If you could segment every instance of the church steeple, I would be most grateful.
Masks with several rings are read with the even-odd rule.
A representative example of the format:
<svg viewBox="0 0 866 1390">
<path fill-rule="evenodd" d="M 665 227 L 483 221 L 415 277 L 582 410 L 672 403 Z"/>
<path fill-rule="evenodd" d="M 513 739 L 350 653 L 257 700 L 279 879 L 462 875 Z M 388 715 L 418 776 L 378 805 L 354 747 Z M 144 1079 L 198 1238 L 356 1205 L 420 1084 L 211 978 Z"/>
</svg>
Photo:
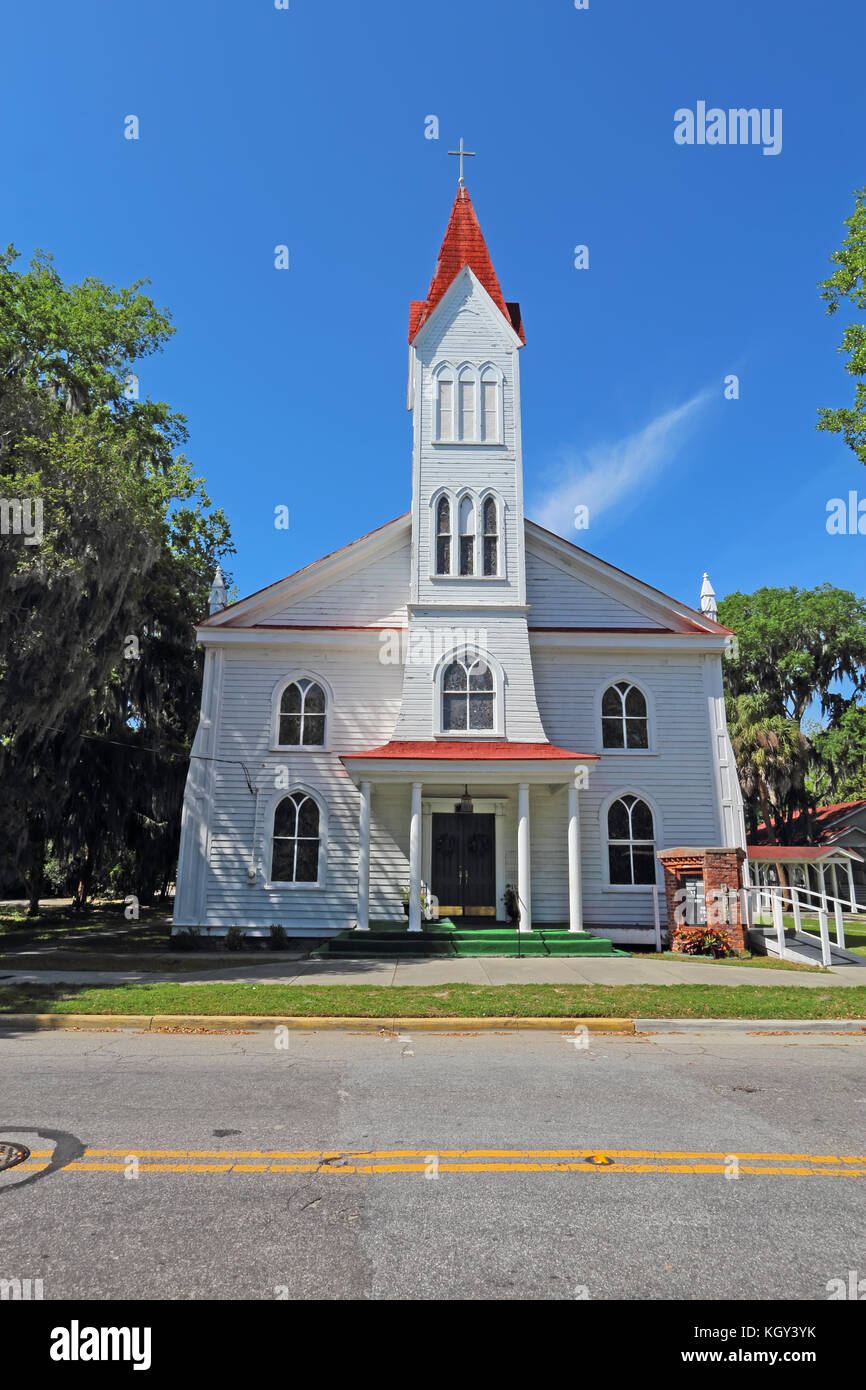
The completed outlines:
<svg viewBox="0 0 866 1390">
<path fill-rule="evenodd" d="M 519 335 L 521 342 L 525 342 L 519 304 L 506 302 L 472 203 L 465 186 L 460 185 L 457 193 L 426 300 L 412 302 L 410 309 L 409 343 L 413 342 L 421 328 L 433 312 L 464 266 L 469 266 L 503 315 Z"/>
</svg>

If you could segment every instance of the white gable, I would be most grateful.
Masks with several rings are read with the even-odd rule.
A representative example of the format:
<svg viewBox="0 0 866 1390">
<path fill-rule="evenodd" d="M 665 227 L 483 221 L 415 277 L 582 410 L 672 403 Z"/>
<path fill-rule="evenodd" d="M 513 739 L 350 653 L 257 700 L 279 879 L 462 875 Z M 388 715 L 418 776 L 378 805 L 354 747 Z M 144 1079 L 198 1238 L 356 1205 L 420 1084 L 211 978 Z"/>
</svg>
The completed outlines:
<svg viewBox="0 0 866 1390">
<path fill-rule="evenodd" d="M 200 625 L 199 631 L 212 637 L 220 630 L 268 626 L 405 626 L 410 574 L 410 521 L 405 515 L 278 582 L 216 614 Z"/>
<path fill-rule="evenodd" d="M 410 571 L 410 543 L 407 535 L 403 544 L 386 555 L 377 558 L 362 568 L 331 583 L 313 589 L 296 599 L 281 602 L 256 621 L 277 624 L 340 624 L 405 627 Z"/>
<path fill-rule="evenodd" d="M 527 598 L 530 607 L 530 627 L 551 626 L 600 627 L 662 629 L 664 624 L 568 571 L 527 550 L 526 561 Z"/>
</svg>

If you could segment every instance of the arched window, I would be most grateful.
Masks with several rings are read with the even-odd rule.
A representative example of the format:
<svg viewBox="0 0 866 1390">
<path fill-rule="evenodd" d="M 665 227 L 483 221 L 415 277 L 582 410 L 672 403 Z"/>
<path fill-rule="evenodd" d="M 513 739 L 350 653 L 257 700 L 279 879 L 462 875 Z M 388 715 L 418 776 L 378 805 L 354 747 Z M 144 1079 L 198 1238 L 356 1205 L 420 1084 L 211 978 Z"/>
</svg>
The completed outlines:
<svg viewBox="0 0 866 1390">
<path fill-rule="evenodd" d="M 452 527 L 451 520 L 451 504 L 448 497 L 442 496 L 439 500 L 436 510 L 436 575 L 450 575 L 451 569 Z"/>
<path fill-rule="evenodd" d="M 474 442 L 476 438 L 476 378 L 474 370 L 465 367 L 461 372 L 458 380 L 459 400 L 459 441 Z"/>
<path fill-rule="evenodd" d="M 467 732 L 474 731 L 491 733 L 495 728 L 494 710 L 495 690 L 493 673 L 482 656 L 469 652 L 454 659 L 445 667 L 442 677 L 442 727 L 444 732 Z"/>
<path fill-rule="evenodd" d="M 621 681 L 605 690 L 602 700 L 602 744 L 605 749 L 645 749 L 649 748 L 647 701 L 642 691 L 636 686 L 627 681 Z"/>
<path fill-rule="evenodd" d="M 482 516 L 483 575 L 488 576 L 494 576 L 498 574 L 498 521 L 496 500 L 492 497 L 488 497 L 483 501 Z"/>
<path fill-rule="evenodd" d="M 438 441 L 449 442 L 455 440 L 454 423 L 454 383 L 450 372 L 445 372 L 437 378 L 436 417 L 436 437 Z"/>
<path fill-rule="evenodd" d="M 271 883 L 317 883 L 319 878 L 320 831 L 320 812 L 316 801 L 305 792 L 299 791 L 286 796 L 277 805 L 274 816 Z"/>
<path fill-rule="evenodd" d="M 322 746 L 325 742 L 326 699 L 322 686 L 309 678 L 303 678 L 286 685 L 280 700 L 278 727 L 278 747 Z"/>
<path fill-rule="evenodd" d="M 472 498 L 465 495 L 460 501 L 459 512 L 459 573 L 463 576 L 470 576 L 474 574 L 475 558 L 475 510 Z"/>
<path fill-rule="evenodd" d="M 646 802 L 631 793 L 626 793 L 613 802 L 608 811 L 607 820 L 609 866 L 609 876 L 611 885 L 652 885 L 656 881 L 655 858 L 655 837 L 652 811 Z"/>
<path fill-rule="evenodd" d="M 490 368 L 485 368 L 481 376 L 481 441 L 488 443 L 500 443 L 499 381 L 495 372 Z"/>
</svg>

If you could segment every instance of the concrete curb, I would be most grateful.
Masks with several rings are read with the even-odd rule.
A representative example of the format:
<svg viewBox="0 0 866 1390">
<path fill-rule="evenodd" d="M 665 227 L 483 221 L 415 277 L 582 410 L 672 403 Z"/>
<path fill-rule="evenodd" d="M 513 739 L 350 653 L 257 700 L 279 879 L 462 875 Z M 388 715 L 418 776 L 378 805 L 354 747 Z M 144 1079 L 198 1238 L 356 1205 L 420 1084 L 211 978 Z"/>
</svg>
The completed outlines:
<svg viewBox="0 0 866 1390">
<path fill-rule="evenodd" d="M 582 1026 L 591 1032 L 634 1034 L 635 1022 L 627 1018 L 528 1018 L 498 1017 L 408 1018 L 253 1016 L 156 1015 L 1 1014 L 0 1030 L 112 1030 L 159 1031 L 164 1029 L 183 1028 L 212 1031 L 271 1031 L 279 1025 L 295 1031 L 416 1032 L 553 1031 L 569 1033 Z"/>
<path fill-rule="evenodd" d="M 803 1033 L 848 1033 L 866 1035 L 866 1020 L 707 1019 L 591 1018 L 442 1017 L 438 1018 L 319 1016 L 142 1015 L 0 1014 L 0 1033 L 11 1030 L 30 1031 L 78 1030 L 155 1032 L 176 1029 L 215 1032 L 246 1031 L 272 1031 L 278 1026 L 294 1031 L 402 1032 L 460 1033 L 553 1031 L 567 1034 L 584 1027 L 588 1032 L 614 1034 L 768 1032 Z"/>
<path fill-rule="evenodd" d="M 848 1032 L 866 1034 L 866 1019 L 818 1020 L 750 1019 L 639 1019 L 634 1019 L 635 1031 L 639 1033 L 673 1033 L 766 1032 L 829 1033 Z"/>
</svg>

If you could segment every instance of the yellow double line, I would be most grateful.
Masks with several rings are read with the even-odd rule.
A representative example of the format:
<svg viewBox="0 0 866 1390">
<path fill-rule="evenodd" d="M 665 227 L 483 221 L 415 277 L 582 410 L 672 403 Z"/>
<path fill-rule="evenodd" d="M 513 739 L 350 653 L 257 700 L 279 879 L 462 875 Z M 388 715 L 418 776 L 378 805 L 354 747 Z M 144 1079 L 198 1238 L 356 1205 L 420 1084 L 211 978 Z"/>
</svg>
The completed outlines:
<svg viewBox="0 0 866 1390">
<path fill-rule="evenodd" d="M 785 1177 L 866 1177 L 866 1155 L 845 1155 L 633 1149 L 472 1149 L 438 1150 L 394 1149 L 369 1151 L 317 1150 L 234 1150 L 136 1149 L 87 1149 L 83 1157 L 64 1166 L 59 1173 L 128 1172 L 133 1162 L 137 1172 L 199 1174 L 329 1174 L 334 1176 L 411 1174 L 546 1173 L 666 1174 L 670 1175 L 731 1174 L 735 1166 L 739 1174 Z M 14 1172 L 43 1171 L 50 1166 L 51 1150 L 33 1150 L 30 1162 L 18 1166 Z"/>
</svg>

